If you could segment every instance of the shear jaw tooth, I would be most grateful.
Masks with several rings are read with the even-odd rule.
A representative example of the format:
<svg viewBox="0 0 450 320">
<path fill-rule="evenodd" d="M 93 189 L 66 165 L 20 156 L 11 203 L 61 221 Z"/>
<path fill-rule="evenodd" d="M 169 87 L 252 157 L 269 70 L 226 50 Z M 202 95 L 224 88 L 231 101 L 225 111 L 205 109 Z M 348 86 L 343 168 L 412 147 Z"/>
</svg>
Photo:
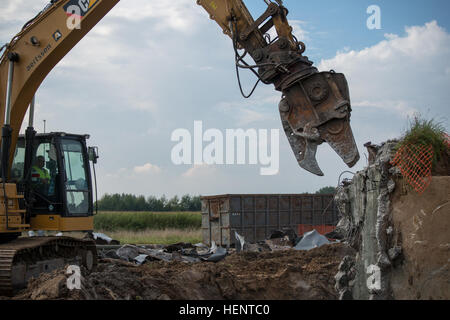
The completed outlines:
<svg viewBox="0 0 450 320">
<path fill-rule="evenodd" d="M 306 139 L 306 147 L 304 152 L 304 156 L 303 160 L 299 161 L 299 165 L 304 169 L 316 175 L 320 176 L 324 176 L 324 174 L 320 168 L 318 164 L 316 159 L 316 155 L 318 144 L 314 142 L 310 141 Z"/>
</svg>

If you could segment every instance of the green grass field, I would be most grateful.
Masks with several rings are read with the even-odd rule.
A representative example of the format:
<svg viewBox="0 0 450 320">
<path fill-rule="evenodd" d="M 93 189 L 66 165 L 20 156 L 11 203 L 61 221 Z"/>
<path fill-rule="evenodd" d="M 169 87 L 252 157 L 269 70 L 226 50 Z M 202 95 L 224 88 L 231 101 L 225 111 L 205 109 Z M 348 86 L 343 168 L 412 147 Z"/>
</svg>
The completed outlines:
<svg viewBox="0 0 450 320">
<path fill-rule="evenodd" d="M 94 218 L 94 228 L 95 232 L 101 232 L 106 234 L 112 238 L 118 240 L 122 243 L 145 244 L 168 244 L 180 242 L 198 243 L 202 241 L 201 230 L 201 212 L 100 212 Z"/>
</svg>

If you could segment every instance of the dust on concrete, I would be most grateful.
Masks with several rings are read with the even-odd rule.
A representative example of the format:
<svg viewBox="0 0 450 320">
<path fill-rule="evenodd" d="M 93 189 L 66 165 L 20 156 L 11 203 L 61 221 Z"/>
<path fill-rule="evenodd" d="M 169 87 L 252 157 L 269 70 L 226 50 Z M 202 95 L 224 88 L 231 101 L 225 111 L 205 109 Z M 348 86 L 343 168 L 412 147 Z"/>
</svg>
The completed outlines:
<svg viewBox="0 0 450 320">
<path fill-rule="evenodd" d="M 12 299 L 52 300 L 60 299 L 87 300 L 95 299 L 118 300 L 201 300 L 205 299 L 212 300 L 234 299 L 251 300 L 258 299 L 291 300 L 338 299 L 334 277 L 344 256 L 353 254 L 353 250 L 343 244 L 333 244 L 307 251 L 288 250 L 268 252 L 250 252 L 232 253 L 218 263 L 203 262 L 195 263 L 152 261 L 140 266 L 119 260 L 111 259 L 101 259 L 96 271 L 88 275 L 82 271 L 81 290 L 69 290 L 66 285 L 67 277 L 64 270 L 59 270 L 49 274 L 45 274 L 29 282 L 28 288 L 17 295 Z"/>
</svg>

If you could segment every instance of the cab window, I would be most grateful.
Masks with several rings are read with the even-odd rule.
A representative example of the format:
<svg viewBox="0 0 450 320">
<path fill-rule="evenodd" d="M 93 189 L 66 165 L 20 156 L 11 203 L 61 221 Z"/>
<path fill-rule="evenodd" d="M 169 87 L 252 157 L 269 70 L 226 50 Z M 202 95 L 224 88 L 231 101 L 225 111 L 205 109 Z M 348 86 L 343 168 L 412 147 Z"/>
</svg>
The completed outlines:
<svg viewBox="0 0 450 320">
<path fill-rule="evenodd" d="M 25 141 L 20 139 L 17 142 L 15 152 L 11 169 L 11 178 L 12 180 L 17 182 L 22 180 L 23 178 L 24 171 L 25 151 Z"/>
<path fill-rule="evenodd" d="M 56 184 L 56 178 L 58 174 L 58 170 L 56 154 L 56 150 L 54 146 L 51 142 L 42 142 L 37 145 L 36 152 L 33 158 L 33 163 L 31 173 L 31 183 L 34 191 L 38 193 L 46 198 L 51 198 L 55 196 L 57 191 Z"/>
<path fill-rule="evenodd" d="M 68 139 L 62 139 L 62 149 L 64 161 L 67 206 L 69 214 L 84 214 L 89 212 L 89 192 L 86 167 L 83 151 L 83 146 L 80 141 Z"/>
</svg>

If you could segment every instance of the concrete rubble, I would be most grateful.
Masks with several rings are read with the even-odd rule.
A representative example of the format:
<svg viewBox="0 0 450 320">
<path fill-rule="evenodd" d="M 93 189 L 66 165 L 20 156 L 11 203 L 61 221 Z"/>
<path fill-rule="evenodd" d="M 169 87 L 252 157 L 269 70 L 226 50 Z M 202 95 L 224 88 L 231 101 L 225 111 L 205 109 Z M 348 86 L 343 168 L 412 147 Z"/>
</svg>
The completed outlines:
<svg viewBox="0 0 450 320">
<path fill-rule="evenodd" d="M 342 298 L 369 299 L 387 299 L 392 297 L 389 291 L 389 277 L 385 275 L 392 263 L 388 253 L 390 249 L 387 230 L 392 229 L 389 219 L 390 215 L 390 194 L 395 190 L 395 183 L 392 179 L 389 170 L 391 161 L 397 141 L 389 141 L 379 146 L 369 145 L 372 156 L 368 167 L 361 171 L 356 173 L 351 183 L 340 187 L 335 198 L 342 217 L 337 226 L 336 232 L 341 233 L 348 243 L 359 252 L 354 259 L 347 257 L 340 266 L 340 270 L 336 277 L 336 286 Z"/>
</svg>

